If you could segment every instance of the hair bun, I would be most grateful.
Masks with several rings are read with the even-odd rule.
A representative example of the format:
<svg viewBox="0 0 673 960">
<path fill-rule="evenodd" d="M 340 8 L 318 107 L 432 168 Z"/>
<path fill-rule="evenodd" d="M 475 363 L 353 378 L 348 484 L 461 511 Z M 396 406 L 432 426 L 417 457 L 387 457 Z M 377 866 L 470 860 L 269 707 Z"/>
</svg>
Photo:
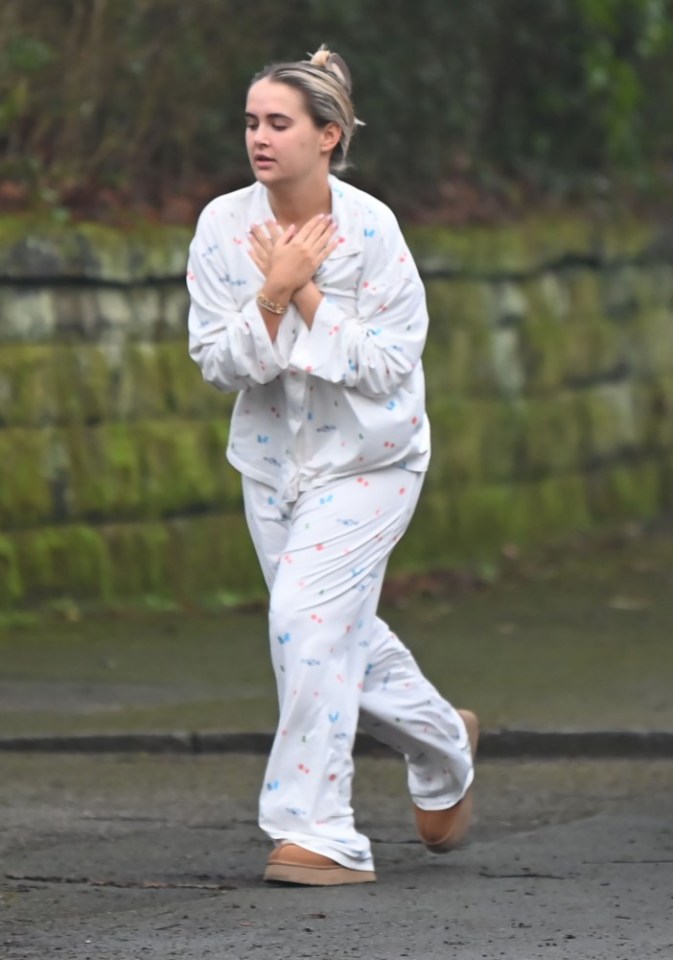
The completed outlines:
<svg viewBox="0 0 673 960">
<path fill-rule="evenodd" d="M 309 61 L 311 65 L 322 68 L 331 73 L 340 81 L 349 93 L 351 92 L 352 84 L 350 71 L 342 57 L 339 54 L 331 52 L 324 44 L 311 56 Z"/>
</svg>

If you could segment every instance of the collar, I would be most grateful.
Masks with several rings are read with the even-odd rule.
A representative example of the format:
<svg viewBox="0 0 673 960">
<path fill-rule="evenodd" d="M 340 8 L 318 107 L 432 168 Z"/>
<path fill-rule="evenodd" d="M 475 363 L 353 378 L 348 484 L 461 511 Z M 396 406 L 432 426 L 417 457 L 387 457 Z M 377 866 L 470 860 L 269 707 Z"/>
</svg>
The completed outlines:
<svg viewBox="0 0 673 960">
<path fill-rule="evenodd" d="M 363 232 L 364 228 L 358 207 L 348 202 L 347 185 L 330 173 L 328 180 L 332 197 L 332 214 L 338 226 L 338 235 L 340 243 L 327 260 L 332 261 L 360 253 L 363 248 Z M 266 187 L 257 181 L 253 186 L 253 193 L 250 211 L 250 223 L 261 222 L 273 218 Z"/>
</svg>

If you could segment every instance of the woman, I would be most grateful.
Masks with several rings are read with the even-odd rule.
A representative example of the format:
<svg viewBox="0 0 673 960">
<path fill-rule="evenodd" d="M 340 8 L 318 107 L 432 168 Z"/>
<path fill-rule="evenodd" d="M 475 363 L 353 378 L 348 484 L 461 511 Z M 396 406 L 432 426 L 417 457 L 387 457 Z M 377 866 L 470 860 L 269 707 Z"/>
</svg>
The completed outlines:
<svg viewBox="0 0 673 960">
<path fill-rule="evenodd" d="M 424 678 L 409 652 L 376 614 L 387 559 L 412 518 L 428 463 L 430 445 L 421 359 L 428 323 L 423 286 L 393 214 L 385 205 L 332 175 L 343 169 L 355 124 L 348 69 L 339 56 L 321 48 L 309 61 L 268 66 L 252 80 L 246 104 L 246 148 L 255 179 L 251 186 L 213 200 L 202 213 L 191 248 L 188 274 L 190 351 L 207 381 L 223 391 L 237 391 L 227 458 L 242 474 L 246 519 L 270 593 L 269 622 L 271 650 L 279 697 L 279 722 L 260 797 L 260 825 L 274 842 L 264 876 L 269 881 L 323 885 L 374 881 L 375 875 L 369 840 L 355 829 L 351 806 L 352 750 L 357 725 L 404 754 L 419 834 L 429 849 L 443 853 L 463 837 L 469 823 L 477 722 L 473 713 L 455 711 Z"/>
</svg>

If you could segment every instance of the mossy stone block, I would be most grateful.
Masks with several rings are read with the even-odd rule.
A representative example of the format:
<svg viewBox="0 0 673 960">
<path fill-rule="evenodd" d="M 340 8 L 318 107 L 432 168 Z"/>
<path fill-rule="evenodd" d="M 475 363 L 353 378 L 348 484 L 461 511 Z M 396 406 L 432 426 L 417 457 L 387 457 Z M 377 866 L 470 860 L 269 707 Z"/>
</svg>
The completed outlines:
<svg viewBox="0 0 673 960">
<path fill-rule="evenodd" d="M 461 559 L 460 549 L 452 535 L 453 492 L 451 486 L 445 485 L 434 486 L 430 483 L 426 483 L 410 526 L 392 554 L 389 567 L 392 573 L 404 570 L 426 570 L 456 563 Z"/>
<path fill-rule="evenodd" d="M 604 220 L 599 224 L 600 250 L 603 259 L 608 262 L 619 261 L 625 258 L 629 259 L 638 257 L 650 248 L 657 239 L 657 226 L 643 219 L 637 219 L 631 216 L 613 216 Z"/>
<path fill-rule="evenodd" d="M 122 520 L 142 516 L 146 508 L 141 461 L 141 445 L 138 440 L 136 426 L 122 423 L 111 423 L 97 428 L 81 429 L 71 429 L 65 432 L 68 447 L 71 517 L 102 521 L 106 519 Z"/>
<path fill-rule="evenodd" d="M 14 543 L 9 537 L 0 535 L 0 610 L 6 610 L 12 607 L 22 599 L 24 588 Z"/>
<path fill-rule="evenodd" d="M 32 214 L 4 216 L 0 238 L 0 276 L 7 279 L 38 279 L 53 278 L 61 281 L 74 278 L 109 281 L 122 284 L 154 279 L 178 278 L 183 277 L 188 248 L 193 232 L 191 228 L 141 221 L 122 229 L 95 222 L 83 223 L 60 223 Z"/>
<path fill-rule="evenodd" d="M 451 486 L 480 479 L 482 472 L 482 442 L 485 418 L 485 403 L 452 396 L 435 399 L 429 404 L 428 413 L 432 428 L 433 451 L 428 476 L 428 483 L 433 486 Z"/>
<path fill-rule="evenodd" d="M 209 384 L 205 383 L 198 367 L 188 355 L 185 342 L 167 340 L 156 345 L 157 360 L 161 370 L 161 381 L 164 394 L 162 403 L 166 410 L 171 414 L 183 417 L 227 417 L 231 415 L 236 397 L 236 393 L 225 393 L 215 389 Z"/>
<path fill-rule="evenodd" d="M 489 285 L 483 281 L 457 278 L 447 279 L 433 278 L 426 281 L 425 286 L 427 303 L 430 320 L 429 337 L 440 344 L 450 332 L 457 328 L 470 328 L 482 324 L 490 306 Z"/>
<path fill-rule="evenodd" d="M 34 525 L 50 520 L 52 509 L 52 496 L 47 467 L 49 463 L 49 451 L 51 436 L 48 431 L 14 428 L 0 430 L 0 529 L 9 529 Z"/>
<path fill-rule="evenodd" d="M 52 348 L 52 370 L 54 413 L 54 422 L 61 424 L 92 424 L 104 421 L 112 412 L 111 394 L 112 388 L 108 357 L 104 351 L 95 346 L 83 344 L 73 345 L 59 345 Z"/>
<path fill-rule="evenodd" d="M 173 419 L 140 422 L 135 428 L 135 436 L 140 450 L 144 502 L 148 519 L 207 508 L 215 501 L 217 490 L 217 479 L 210 463 L 208 425 L 200 422 Z"/>
<path fill-rule="evenodd" d="M 58 415 L 54 394 L 54 370 L 59 352 L 50 345 L 9 343 L 0 348 L 0 426 L 44 426 L 54 422 Z"/>
<path fill-rule="evenodd" d="M 529 521 L 525 491 L 515 484 L 491 484 L 471 487 L 452 493 L 452 514 L 450 536 L 457 554 L 476 560 L 487 560 L 497 556 L 505 545 L 522 543 L 528 540 Z"/>
<path fill-rule="evenodd" d="M 113 599 L 136 599 L 155 596 L 167 596 L 170 591 L 168 574 L 170 537 L 167 522 L 145 522 L 141 523 L 118 523 L 101 527 L 100 532 L 106 543 L 110 562 L 110 592 Z"/>
<path fill-rule="evenodd" d="M 55 337 L 58 326 L 59 311 L 57 301 L 59 292 L 46 287 L 29 288 L 8 286 L 0 288 L 0 341 L 34 343 L 51 340 Z"/>
<path fill-rule="evenodd" d="M 180 282 L 173 284 L 163 284 L 158 290 L 159 298 L 159 317 L 155 332 L 157 339 L 162 340 L 180 337 L 186 347 L 187 333 L 187 324 L 190 302 L 185 280 L 181 277 Z"/>
<path fill-rule="evenodd" d="M 164 379 L 166 372 L 156 345 L 152 343 L 129 343 L 124 351 L 123 368 L 120 375 L 119 394 L 119 411 L 125 418 L 136 420 L 156 418 L 168 413 L 167 385 Z"/>
<path fill-rule="evenodd" d="M 597 521 L 613 523 L 620 520 L 638 520 L 651 519 L 659 514 L 666 499 L 664 484 L 667 473 L 661 461 L 655 458 L 637 463 L 619 465 L 591 472 L 586 479 L 587 496 L 592 517 Z"/>
<path fill-rule="evenodd" d="M 561 473 L 572 473 L 578 469 L 586 450 L 586 434 L 583 426 L 581 406 L 574 394 L 566 392 L 551 398 L 531 397 L 521 409 L 521 417 L 524 422 L 520 447 L 521 455 L 518 461 L 519 467 L 518 476 L 528 480 L 545 477 Z"/>
<path fill-rule="evenodd" d="M 483 427 L 481 433 L 481 475 L 487 483 L 510 483 L 520 475 L 522 460 L 525 448 L 527 426 L 526 411 L 526 402 L 521 400 L 500 400 L 482 404 Z"/>
<path fill-rule="evenodd" d="M 171 595 L 185 600 L 209 594 L 252 596 L 266 592 L 259 565 L 242 511 L 229 514 L 216 514 L 200 517 L 174 519 L 169 525 L 168 572 Z"/>
<path fill-rule="evenodd" d="M 633 399 L 636 423 L 636 431 L 639 438 L 641 449 L 649 453 L 664 452 L 673 448 L 673 376 L 659 378 L 654 381 L 636 381 L 633 386 Z"/>
<path fill-rule="evenodd" d="M 588 439 L 588 447 L 586 453 L 590 464 L 633 453 L 639 449 L 642 442 L 639 436 L 633 385 L 626 381 L 622 383 L 603 384 L 588 390 L 578 392 L 577 397 L 580 408 L 580 418 L 585 422 Z"/>
<path fill-rule="evenodd" d="M 631 362 L 634 372 L 641 377 L 656 377 L 673 372 L 673 311 L 665 306 L 639 312 L 634 319 L 631 337 Z"/>
<path fill-rule="evenodd" d="M 567 356 L 573 332 L 569 323 L 550 314 L 536 313 L 529 314 L 521 324 L 520 333 L 520 360 L 527 389 L 532 392 L 551 392 L 560 389 L 564 381 L 569 365 Z"/>
<path fill-rule="evenodd" d="M 64 525 L 17 533 L 15 540 L 21 578 L 25 586 L 25 600 L 32 601 L 66 598 L 99 600 L 105 602 L 111 598 L 111 564 L 105 541 L 98 529 L 82 525 Z"/>
<path fill-rule="evenodd" d="M 574 533 L 587 531 L 592 524 L 584 478 L 582 474 L 576 474 L 548 478 L 529 484 L 529 516 L 531 541 L 540 544 Z"/>
</svg>

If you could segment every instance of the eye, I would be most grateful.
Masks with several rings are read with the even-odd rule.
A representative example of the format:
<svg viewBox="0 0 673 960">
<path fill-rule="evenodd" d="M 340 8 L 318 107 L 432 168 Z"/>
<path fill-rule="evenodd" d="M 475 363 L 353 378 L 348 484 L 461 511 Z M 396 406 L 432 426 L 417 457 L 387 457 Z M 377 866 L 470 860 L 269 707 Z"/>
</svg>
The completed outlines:
<svg viewBox="0 0 673 960">
<path fill-rule="evenodd" d="M 281 131 L 288 129 L 289 124 L 281 123 L 273 123 L 272 126 L 274 130 Z"/>
<path fill-rule="evenodd" d="M 246 119 L 245 124 L 246 129 L 255 129 L 257 126 L 257 122 L 250 119 Z"/>
</svg>

